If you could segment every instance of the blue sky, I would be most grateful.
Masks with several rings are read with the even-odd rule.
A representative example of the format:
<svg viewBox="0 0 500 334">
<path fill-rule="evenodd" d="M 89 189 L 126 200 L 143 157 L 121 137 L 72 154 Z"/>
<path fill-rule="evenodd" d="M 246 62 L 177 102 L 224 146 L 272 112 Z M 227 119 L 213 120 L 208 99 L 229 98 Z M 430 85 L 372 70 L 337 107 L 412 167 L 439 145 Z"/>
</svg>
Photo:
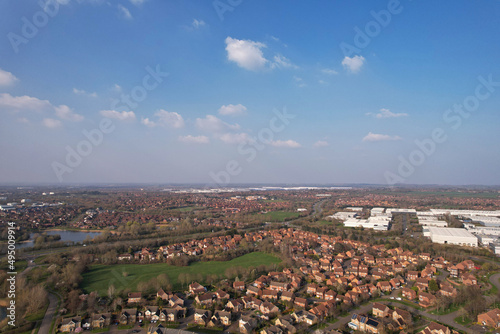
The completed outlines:
<svg viewBox="0 0 500 334">
<path fill-rule="evenodd" d="M 22 1 L 8 0 L 0 2 L 0 146 L 4 155 L 0 161 L 0 182 L 55 183 L 115 182 L 196 183 L 216 184 L 261 182 L 265 183 L 500 184 L 499 130 L 500 74 L 498 63 L 500 52 L 500 2 L 456 1 L 387 1 L 317 2 L 259 1 L 62 0 Z M 97 134 L 94 144 L 85 137 L 84 131 Z M 99 129 L 103 121 L 108 125 L 106 134 Z M 459 106 L 469 103 L 466 111 Z"/>
</svg>

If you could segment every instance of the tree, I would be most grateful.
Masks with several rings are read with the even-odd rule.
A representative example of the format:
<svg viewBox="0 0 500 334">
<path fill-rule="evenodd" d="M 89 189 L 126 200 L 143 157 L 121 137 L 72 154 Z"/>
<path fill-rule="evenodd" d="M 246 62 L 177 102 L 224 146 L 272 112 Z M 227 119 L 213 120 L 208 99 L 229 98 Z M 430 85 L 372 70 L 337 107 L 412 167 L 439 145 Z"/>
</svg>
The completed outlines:
<svg viewBox="0 0 500 334">
<path fill-rule="evenodd" d="M 115 294 L 116 290 L 113 284 L 111 284 L 108 288 L 107 294 L 108 292 L 108 296 L 110 299 L 114 299 L 113 298 Z"/>
<path fill-rule="evenodd" d="M 438 291 L 439 289 L 439 287 L 435 279 L 431 279 L 431 281 L 429 283 L 429 290 L 434 293 Z"/>
</svg>

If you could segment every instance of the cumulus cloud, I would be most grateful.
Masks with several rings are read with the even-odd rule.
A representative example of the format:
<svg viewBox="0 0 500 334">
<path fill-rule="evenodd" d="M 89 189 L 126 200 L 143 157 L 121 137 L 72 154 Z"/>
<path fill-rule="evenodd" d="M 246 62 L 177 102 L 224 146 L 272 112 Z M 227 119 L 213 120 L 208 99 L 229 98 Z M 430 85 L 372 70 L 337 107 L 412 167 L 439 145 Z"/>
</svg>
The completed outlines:
<svg viewBox="0 0 500 334">
<path fill-rule="evenodd" d="M 72 109 L 65 105 L 59 105 L 61 106 L 54 107 L 56 115 L 60 118 L 66 120 L 72 121 L 76 122 L 81 121 L 85 118 L 82 115 L 75 113 Z"/>
<path fill-rule="evenodd" d="M 289 139 L 291 140 L 284 140 L 286 141 L 280 140 L 272 141 L 270 144 L 275 147 L 294 148 L 299 148 L 302 146 L 297 142 L 296 141 Z"/>
<path fill-rule="evenodd" d="M 157 125 L 156 124 L 153 120 L 152 122 L 149 118 L 142 118 L 141 121 L 142 124 L 149 127 L 153 127 Z"/>
<path fill-rule="evenodd" d="M 28 96 L 13 96 L 7 93 L 2 93 L 4 94 L 0 94 L 0 108 L 7 109 L 14 111 L 20 111 L 24 110 L 35 111 L 40 111 L 45 110 L 52 107 L 51 103 L 47 100 L 41 100 L 37 98 Z"/>
<path fill-rule="evenodd" d="M 185 123 L 183 117 L 179 113 L 175 112 L 171 112 L 164 110 L 160 109 L 154 114 L 158 120 L 153 121 L 148 118 L 143 118 L 141 121 L 142 124 L 151 127 L 159 126 L 175 128 L 180 128 L 184 127 Z"/>
<path fill-rule="evenodd" d="M 103 117 L 105 117 L 122 121 L 132 121 L 136 119 L 136 114 L 132 111 L 123 111 L 121 112 L 113 110 L 101 110 L 100 113 Z"/>
<path fill-rule="evenodd" d="M 58 128 L 62 126 L 62 122 L 59 120 L 50 118 L 46 118 L 42 120 L 42 125 L 48 128 L 55 129 L 53 128 Z"/>
<path fill-rule="evenodd" d="M 0 109 L 3 109 L 16 112 L 24 112 L 28 111 L 43 112 L 53 112 L 61 119 L 73 121 L 80 121 L 84 119 L 83 116 L 76 113 L 69 107 L 66 105 L 53 106 L 48 100 L 42 100 L 34 97 L 26 96 L 13 96 L 7 93 L 0 94 Z"/>
<path fill-rule="evenodd" d="M 119 4 L 117 7 L 121 16 L 124 18 L 129 20 L 133 18 L 130 12 L 127 8 L 122 5 Z"/>
<path fill-rule="evenodd" d="M 398 136 L 392 136 L 384 134 L 377 134 L 370 132 L 362 139 L 362 141 L 367 142 L 387 141 L 395 141 L 402 140 L 402 138 Z"/>
<path fill-rule="evenodd" d="M 81 90 L 76 88 L 73 88 L 73 93 L 77 95 L 89 96 L 90 97 L 97 97 L 97 93 L 93 92 L 93 93 L 86 92 L 85 90 Z"/>
<path fill-rule="evenodd" d="M 355 73 L 359 72 L 365 61 L 365 58 L 362 56 L 355 55 L 357 56 L 349 57 L 347 56 L 343 59 L 342 64 L 346 69 L 353 73 Z"/>
<path fill-rule="evenodd" d="M 227 37 L 225 41 L 226 45 L 227 57 L 228 60 L 236 63 L 240 67 L 245 69 L 254 71 L 262 69 L 266 66 L 268 60 L 264 58 L 262 50 L 266 45 L 262 43 L 249 40 L 239 40 L 231 37 Z"/>
<path fill-rule="evenodd" d="M 224 105 L 220 107 L 218 111 L 220 115 L 224 115 L 235 116 L 245 114 L 247 110 L 247 108 L 241 104 L 234 105 L 232 104 L 227 104 L 229 105 Z"/>
<path fill-rule="evenodd" d="M 240 144 L 252 142 L 255 141 L 246 133 L 226 133 L 219 136 L 218 137 L 220 140 L 227 144 Z"/>
<path fill-rule="evenodd" d="M 197 29 L 206 25 L 206 24 L 203 20 L 193 19 L 192 24 L 191 24 L 194 29 Z"/>
<path fill-rule="evenodd" d="M 204 136 L 196 136 L 188 135 L 186 136 L 180 136 L 178 137 L 178 141 L 180 142 L 192 144 L 207 144 L 210 142 L 208 137 Z"/>
<path fill-rule="evenodd" d="M 317 141 L 317 142 L 313 144 L 313 147 L 317 148 L 329 146 L 329 143 L 326 141 L 321 140 Z"/>
<path fill-rule="evenodd" d="M 228 130 L 237 130 L 241 127 L 237 124 L 231 124 L 224 122 L 215 116 L 213 115 L 208 115 L 204 118 L 197 118 L 195 122 L 196 127 L 202 130 L 210 132 L 220 132 Z"/>
<path fill-rule="evenodd" d="M 385 118 L 394 118 L 410 116 L 406 113 L 394 113 L 392 112 L 388 109 L 382 108 L 379 113 L 374 114 L 372 113 L 367 113 L 367 115 L 372 115 L 375 117 L 380 119 Z"/>
<path fill-rule="evenodd" d="M 10 86 L 17 82 L 18 80 L 18 78 L 14 76 L 11 72 L 6 71 L 0 68 L 0 86 Z"/>
</svg>

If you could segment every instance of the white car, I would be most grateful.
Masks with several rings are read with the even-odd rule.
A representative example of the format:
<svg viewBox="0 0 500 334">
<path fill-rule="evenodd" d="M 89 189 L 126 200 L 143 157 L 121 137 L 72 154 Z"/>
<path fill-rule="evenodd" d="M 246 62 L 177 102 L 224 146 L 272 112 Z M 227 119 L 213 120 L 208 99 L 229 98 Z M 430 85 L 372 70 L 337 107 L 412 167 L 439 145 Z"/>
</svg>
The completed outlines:
<svg viewBox="0 0 500 334">
<path fill-rule="evenodd" d="M 403 299 L 400 297 L 395 298 L 400 301 Z"/>
</svg>

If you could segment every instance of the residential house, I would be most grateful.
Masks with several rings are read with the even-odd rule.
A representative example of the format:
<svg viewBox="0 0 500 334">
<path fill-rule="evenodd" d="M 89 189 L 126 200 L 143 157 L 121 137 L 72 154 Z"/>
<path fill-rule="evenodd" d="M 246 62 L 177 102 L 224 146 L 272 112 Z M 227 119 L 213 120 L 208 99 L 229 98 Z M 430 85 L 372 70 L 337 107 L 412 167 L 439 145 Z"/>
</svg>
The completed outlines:
<svg viewBox="0 0 500 334">
<path fill-rule="evenodd" d="M 369 317 L 356 314 L 352 314 L 351 320 L 348 324 L 348 327 L 354 330 L 363 332 L 374 333 L 378 333 L 379 322 Z"/>
<path fill-rule="evenodd" d="M 436 297 L 433 295 L 429 293 L 424 292 L 420 292 L 418 297 L 419 299 L 419 305 L 422 307 L 426 308 L 431 306 L 435 304 L 436 300 Z"/>
<path fill-rule="evenodd" d="M 119 317 L 119 323 L 123 325 L 134 324 L 136 321 L 137 313 L 137 309 L 123 309 Z"/>
<path fill-rule="evenodd" d="M 390 308 L 386 305 L 376 302 L 372 304 L 372 313 L 375 317 L 382 318 L 389 316 Z"/>
<path fill-rule="evenodd" d="M 199 325 L 205 326 L 207 324 L 211 317 L 211 312 L 207 310 L 195 309 L 194 318 L 194 322 Z"/>
<path fill-rule="evenodd" d="M 206 293 L 200 294 L 195 297 L 195 302 L 200 305 L 210 305 L 213 303 L 214 299 L 214 294 L 210 292 Z"/>
<path fill-rule="evenodd" d="M 410 300 L 415 300 L 417 297 L 417 293 L 413 290 L 405 287 L 405 288 L 402 289 L 402 293 L 403 297 L 404 297 Z"/>
<path fill-rule="evenodd" d="M 81 322 L 81 317 L 79 316 L 74 316 L 76 317 L 63 318 L 61 323 L 60 330 L 62 332 L 74 332 L 77 328 L 81 328 L 82 327 Z"/>
<path fill-rule="evenodd" d="M 111 322 L 111 313 L 102 313 L 98 314 L 93 314 L 91 318 L 92 328 L 104 328 L 110 326 Z"/>
<path fill-rule="evenodd" d="M 294 311 L 291 315 L 297 323 L 305 323 L 310 326 L 315 324 L 318 322 L 318 318 L 313 314 L 307 311 L 303 310 L 295 312 Z"/>
<path fill-rule="evenodd" d="M 478 315 L 478 323 L 483 325 L 484 326 L 492 327 L 496 328 L 500 328 L 500 309 L 496 308 L 494 309 L 489 311 Z"/>
<path fill-rule="evenodd" d="M 206 292 L 207 290 L 205 287 L 200 284 L 196 282 L 193 282 L 193 283 L 189 285 L 189 292 L 193 294 L 198 294 Z"/>
<path fill-rule="evenodd" d="M 142 293 L 140 292 L 131 292 L 129 293 L 128 294 L 128 304 L 140 303 L 142 300 Z"/>
<path fill-rule="evenodd" d="M 239 330 L 240 332 L 244 334 L 248 334 L 252 333 L 255 328 L 257 327 L 258 323 L 256 319 L 246 316 L 242 316 L 239 320 L 238 324 Z"/>
<path fill-rule="evenodd" d="M 434 322 L 431 322 L 429 325 L 420 332 L 418 333 L 423 334 L 451 334 L 452 332 L 449 328 L 443 325 L 438 324 Z"/>
</svg>

